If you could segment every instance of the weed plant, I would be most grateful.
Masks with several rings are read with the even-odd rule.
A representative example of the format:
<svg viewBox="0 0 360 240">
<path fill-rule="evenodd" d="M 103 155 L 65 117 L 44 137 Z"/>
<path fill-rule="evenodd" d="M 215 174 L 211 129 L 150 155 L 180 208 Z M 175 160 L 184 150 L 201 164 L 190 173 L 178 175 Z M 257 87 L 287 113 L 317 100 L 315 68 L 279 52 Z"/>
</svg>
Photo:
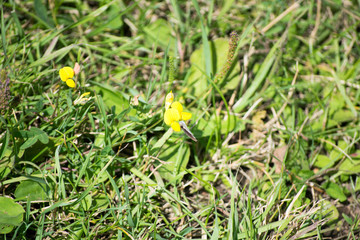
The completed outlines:
<svg viewBox="0 0 360 240">
<path fill-rule="evenodd" d="M 359 78 L 360 64 L 360 2 L 355 0 L 243 1 L 205 1 L 201 0 L 137 1 L 107 0 L 87 1 L 1 0 L 0 109 L 0 232 L 2 239 L 291 239 L 360 239 L 360 129 L 359 124 L 360 90 Z"/>
</svg>

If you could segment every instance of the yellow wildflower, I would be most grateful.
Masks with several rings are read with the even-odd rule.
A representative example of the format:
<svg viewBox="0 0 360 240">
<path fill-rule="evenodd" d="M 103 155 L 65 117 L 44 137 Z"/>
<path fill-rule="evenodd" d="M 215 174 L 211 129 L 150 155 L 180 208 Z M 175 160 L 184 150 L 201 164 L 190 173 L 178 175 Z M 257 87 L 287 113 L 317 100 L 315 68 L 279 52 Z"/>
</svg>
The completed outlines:
<svg viewBox="0 0 360 240">
<path fill-rule="evenodd" d="M 66 82 L 66 83 L 69 87 L 74 88 L 76 86 L 75 81 L 71 78 L 73 78 L 75 74 L 74 69 L 73 69 L 70 67 L 64 67 L 59 70 L 60 79 L 64 82 Z"/>
<path fill-rule="evenodd" d="M 185 134 L 195 141 L 197 141 L 196 139 L 191 132 L 187 127 L 185 122 L 184 121 L 191 119 L 192 115 L 191 113 L 183 111 L 183 107 L 181 103 L 177 101 L 173 102 L 174 96 L 172 92 L 172 91 L 166 96 L 165 109 L 164 120 L 165 124 L 171 126 L 172 129 L 177 132 L 181 131 L 181 128 L 185 133 Z"/>
</svg>

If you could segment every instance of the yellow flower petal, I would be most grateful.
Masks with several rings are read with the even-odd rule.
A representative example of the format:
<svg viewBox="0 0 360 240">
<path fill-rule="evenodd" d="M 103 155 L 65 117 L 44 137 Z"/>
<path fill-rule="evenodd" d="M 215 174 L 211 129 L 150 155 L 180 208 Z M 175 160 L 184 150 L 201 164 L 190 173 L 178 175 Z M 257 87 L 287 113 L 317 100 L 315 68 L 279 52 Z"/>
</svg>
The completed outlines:
<svg viewBox="0 0 360 240">
<path fill-rule="evenodd" d="M 190 119 L 191 119 L 192 115 L 191 113 L 187 112 L 182 112 L 181 115 L 182 120 L 186 121 Z"/>
<path fill-rule="evenodd" d="M 66 81 L 70 78 L 73 78 L 74 76 L 74 70 L 70 67 L 64 67 L 59 70 L 59 73 L 61 80 L 65 82 Z"/>
<path fill-rule="evenodd" d="M 179 123 L 178 122 L 174 122 L 171 124 L 171 128 L 175 131 L 177 132 L 181 131 L 181 128 Z"/>
<path fill-rule="evenodd" d="M 165 124 L 170 125 L 175 121 L 179 121 L 181 117 L 179 112 L 178 111 L 178 110 L 171 108 L 166 110 L 164 116 L 164 120 Z"/>
<path fill-rule="evenodd" d="M 169 110 L 168 108 L 165 112 L 164 117 L 164 121 L 166 125 L 171 125 L 171 115 Z"/>
<path fill-rule="evenodd" d="M 183 110 L 183 108 L 180 102 L 176 101 L 172 103 L 171 106 L 172 109 L 175 109 L 181 114 Z"/>
<path fill-rule="evenodd" d="M 70 88 L 74 88 L 76 85 L 73 79 L 68 79 L 67 78 L 66 83 Z"/>
</svg>

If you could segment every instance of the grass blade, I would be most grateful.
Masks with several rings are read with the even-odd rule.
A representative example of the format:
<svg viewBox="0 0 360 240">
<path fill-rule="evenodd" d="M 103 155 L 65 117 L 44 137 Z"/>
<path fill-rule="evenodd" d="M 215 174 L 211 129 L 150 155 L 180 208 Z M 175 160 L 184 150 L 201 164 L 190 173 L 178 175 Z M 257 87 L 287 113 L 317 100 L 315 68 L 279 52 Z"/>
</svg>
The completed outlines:
<svg viewBox="0 0 360 240">
<path fill-rule="evenodd" d="M 265 79 L 276 58 L 276 53 L 279 49 L 280 46 L 284 40 L 284 38 L 280 38 L 276 43 L 271 49 L 261 66 L 250 86 L 241 98 L 233 105 L 233 109 L 235 113 L 238 113 L 242 111 L 249 103 L 250 98 L 251 98 L 256 91 Z"/>
</svg>

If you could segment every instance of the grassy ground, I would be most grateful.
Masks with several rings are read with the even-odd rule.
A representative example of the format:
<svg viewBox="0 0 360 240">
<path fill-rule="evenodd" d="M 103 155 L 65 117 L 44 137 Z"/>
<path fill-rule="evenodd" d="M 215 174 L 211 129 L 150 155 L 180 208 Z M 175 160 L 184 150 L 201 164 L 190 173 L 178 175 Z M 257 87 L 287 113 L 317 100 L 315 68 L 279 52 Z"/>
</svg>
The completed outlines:
<svg viewBox="0 0 360 240">
<path fill-rule="evenodd" d="M 0 147 L 0 231 L 2 239 L 357 239 L 360 235 L 360 143 L 359 110 L 360 106 L 359 57 L 360 2 L 355 0 L 251 1 L 172 1 L 125 1 L 119 0 L 79 1 L 1 0 Z M 187 123 L 197 142 L 164 124 L 165 97 L 170 91 L 192 117 Z M 59 70 L 66 66 L 75 67 L 77 62 L 81 70 L 72 78 L 77 86 L 71 89 L 59 78 Z"/>
</svg>

